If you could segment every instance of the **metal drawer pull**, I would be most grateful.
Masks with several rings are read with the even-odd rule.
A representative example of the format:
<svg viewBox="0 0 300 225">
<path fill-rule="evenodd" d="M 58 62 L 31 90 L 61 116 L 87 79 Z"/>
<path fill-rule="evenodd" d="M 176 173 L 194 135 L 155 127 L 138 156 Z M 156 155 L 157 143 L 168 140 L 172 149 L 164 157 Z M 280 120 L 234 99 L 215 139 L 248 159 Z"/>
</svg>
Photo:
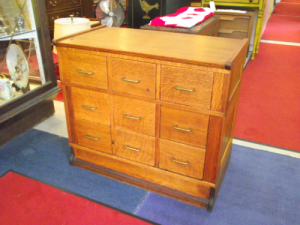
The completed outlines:
<svg viewBox="0 0 300 225">
<path fill-rule="evenodd" d="M 78 1 L 76 0 L 72 0 L 73 3 L 76 3 Z"/>
<path fill-rule="evenodd" d="M 137 149 L 132 148 L 127 145 L 126 144 L 125 148 L 130 150 L 138 152 L 141 151 L 141 148 Z"/>
<path fill-rule="evenodd" d="M 179 88 L 181 87 L 176 86 L 175 89 L 184 91 L 193 92 L 195 91 L 195 88 L 191 89 Z"/>
<path fill-rule="evenodd" d="M 138 83 L 142 80 L 136 80 L 138 81 L 126 79 L 126 77 L 123 77 L 122 80 L 127 82 Z"/>
<path fill-rule="evenodd" d="M 194 129 L 193 128 L 187 129 L 185 129 L 177 127 L 177 125 L 174 125 L 173 128 L 181 131 L 190 132 Z"/>
<path fill-rule="evenodd" d="M 92 140 L 96 141 L 100 139 L 100 137 L 97 137 L 97 138 L 89 136 L 88 132 L 86 135 L 85 133 L 85 137 Z"/>
<path fill-rule="evenodd" d="M 80 106 L 85 109 L 94 110 L 95 110 L 99 107 L 89 107 L 84 105 Z"/>
<path fill-rule="evenodd" d="M 52 1 L 48 2 L 53 6 L 55 7 L 57 5 L 57 1 L 56 0 L 53 4 Z"/>
<path fill-rule="evenodd" d="M 188 165 L 189 163 L 189 161 L 185 162 L 183 162 L 175 160 L 174 156 L 173 158 L 172 156 L 172 161 L 176 163 L 179 163 L 184 165 Z"/>
<path fill-rule="evenodd" d="M 143 117 L 137 117 L 139 118 L 133 117 L 131 117 L 126 114 L 124 114 L 124 117 L 130 119 L 135 120 L 139 120 Z"/>
<path fill-rule="evenodd" d="M 79 70 L 76 72 L 80 73 L 90 75 L 94 74 L 94 72 L 86 72 Z"/>
</svg>

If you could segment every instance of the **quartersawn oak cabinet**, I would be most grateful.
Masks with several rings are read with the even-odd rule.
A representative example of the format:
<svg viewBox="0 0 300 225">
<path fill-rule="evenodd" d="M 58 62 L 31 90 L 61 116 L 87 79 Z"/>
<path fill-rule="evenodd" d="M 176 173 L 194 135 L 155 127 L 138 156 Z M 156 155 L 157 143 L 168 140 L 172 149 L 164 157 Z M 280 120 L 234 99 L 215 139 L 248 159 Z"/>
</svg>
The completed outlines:
<svg viewBox="0 0 300 225">
<path fill-rule="evenodd" d="M 238 40 L 216 37 L 120 28 L 109 28 L 104 26 L 53 41 L 57 46 L 65 103 L 70 145 L 72 150 L 71 162 L 77 166 L 207 209 L 211 211 L 218 194 L 230 160 L 234 123 L 244 63 L 248 45 L 248 39 Z"/>
</svg>

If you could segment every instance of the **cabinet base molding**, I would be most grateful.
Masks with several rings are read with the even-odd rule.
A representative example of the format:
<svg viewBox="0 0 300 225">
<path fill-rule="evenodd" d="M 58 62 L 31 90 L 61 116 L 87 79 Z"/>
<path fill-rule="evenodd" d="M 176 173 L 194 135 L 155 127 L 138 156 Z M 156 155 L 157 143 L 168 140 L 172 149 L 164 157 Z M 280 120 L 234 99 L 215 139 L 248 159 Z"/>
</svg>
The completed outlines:
<svg viewBox="0 0 300 225">
<path fill-rule="evenodd" d="M 77 150 L 72 147 L 71 148 L 70 164 L 90 171 L 116 180 L 121 181 L 134 186 L 166 196 L 195 206 L 207 209 L 208 211 L 212 211 L 215 201 L 215 189 L 213 184 L 211 184 L 212 187 L 204 185 L 203 187 L 207 196 L 208 197 L 200 197 L 188 194 L 181 191 L 152 182 L 137 178 L 124 173 L 120 172 L 115 169 L 112 169 L 91 163 L 85 160 L 80 159 L 75 156 Z M 125 159 L 124 161 L 123 169 L 126 165 Z M 191 186 L 187 184 L 186 187 Z M 198 190 L 199 193 L 202 190 Z M 199 189 L 202 187 L 198 186 Z M 129 163 L 128 162 L 127 167 Z"/>
</svg>

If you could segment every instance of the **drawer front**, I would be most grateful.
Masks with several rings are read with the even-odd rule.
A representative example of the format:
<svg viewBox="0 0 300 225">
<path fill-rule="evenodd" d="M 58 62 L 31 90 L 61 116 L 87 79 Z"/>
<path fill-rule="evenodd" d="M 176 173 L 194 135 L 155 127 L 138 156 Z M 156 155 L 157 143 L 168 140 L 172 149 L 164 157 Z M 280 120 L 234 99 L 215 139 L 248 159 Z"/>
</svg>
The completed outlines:
<svg viewBox="0 0 300 225">
<path fill-rule="evenodd" d="M 155 160 L 155 138 L 153 137 L 148 136 L 119 129 L 116 129 L 115 135 L 116 155 L 123 158 L 142 163 L 147 165 L 154 166 Z"/>
<path fill-rule="evenodd" d="M 212 92 L 213 78 L 213 74 L 212 72 L 196 70 L 162 65 L 161 82 L 161 100 L 190 106 L 203 108 L 210 109 L 211 103 Z"/>
<path fill-rule="evenodd" d="M 181 174 L 199 179 L 203 178 L 204 163 L 205 155 L 205 150 L 200 148 L 193 147 L 164 140 L 160 139 L 160 148 L 159 167 L 163 169 Z"/>
<path fill-rule="evenodd" d="M 63 8 L 67 8 L 79 6 L 81 5 L 81 0 L 45 0 L 45 3 L 46 11 L 55 10 L 59 10 Z"/>
<path fill-rule="evenodd" d="M 156 64 L 121 59 L 113 58 L 111 60 L 112 86 L 112 89 L 118 92 L 123 93 L 135 95 L 143 97 L 150 99 L 155 99 L 155 86 L 156 68 Z"/>
<path fill-rule="evenodd" d="M 111 137 L 111 135 L 110 126 L 96 123 L 89 121 L 77 119 L 75 119 L 75 129 L 77 137 L 78 144 L 82 146 L 86 147 L 103 152 L 107 153 L 112 154 Z"/>
<path fill-rule="evenodd" d="M 106 57 L 89 54 L 86 54 L 73 52 L 68 55 L 68 61 L 67 59 L 68 67 L 68 71 L 71 83 L 103 89 L 108 89 L 107 75 L 107 71 L 106 66 L 107 61 Z"/>
<path fill-rule="evenodd" d="M 118 96 L 114 96 L 113 100 L 114 120 L 116 127 L 123 128 L 131 131 L 148 135 L 155 136 L 155 120 L 156 104 L 147 102 L 144 101 L 127 98 L 122 97 Z"/>
<path fill-rule="evenodd" d="M 209 120 L 209 116 L 193 112 L 181 111 L 182 110 L 173 109 L 165 107 L 161 107 L 161 117 L 160 138 L 161 138 L 190 145 L 203 148 L 206 148 L 208 127 Z"/>
<path fill-rule="evenodd" d="M 248 30 L 249 28 L 249 26 L 250 18 L 246 16 L 241 16 L 225 15 L 221 15 L 220 20 L 220 28 L 238 29 L 239 30 Z"/>
<path fill-rule="evenodd" d="M 49 13 L 47 13 L 47 17 L 48 25 L 49 28 L 53 28 L 54 26 L 54 20 L 61 18 L 71 17 L 68 15 L 74 15 L 76 17 L 81 17 L 82 15 L 82 13 L 81 8 L 76 8 L 74 9 L 70 9 L 61 11 L 57 11 Z"/>
<path fill-rule="evenodd" d="M 248 32 L 245 30 L 238 30 L 224 29 L 225 28 L 221 29 L 220 28 L 218 36 L 221 37 L 231 38 L 236 39 L 240 39 L 247 38 L 248 36 Z"/>
<path fill-rule="evenodd" d="M 76 118 L 87 120 L 107 125 L 110 125 L 110 117 L 109 96 L 106 94 L 97 92 L 79 88 L 73 87 L 72 88 L 72 101 L 74 110 L 74 114 Z"/>
<path fill-rule="evenodd" d="M 233 0 L 216 0 L 218 1 L 214 1 L 217 6 L 219 2 L 220 3 L 228 3 L 229 6 L 233 6 L 239 4 L 249 4 L 247 5 L 255 4 L 259 4 L 261 0 L 237 0 L 239 1 Z M 209 4 L 209 1 L 211 0 L 204 0 L 205 4 L 204 2 L 205 5 Z"/>
</svg>

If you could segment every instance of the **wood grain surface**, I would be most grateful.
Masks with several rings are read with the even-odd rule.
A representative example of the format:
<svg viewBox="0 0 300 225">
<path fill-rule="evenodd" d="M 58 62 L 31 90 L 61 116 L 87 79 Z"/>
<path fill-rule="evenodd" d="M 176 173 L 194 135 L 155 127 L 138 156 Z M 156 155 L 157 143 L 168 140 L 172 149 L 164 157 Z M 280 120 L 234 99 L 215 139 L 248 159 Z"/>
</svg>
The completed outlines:
<svg viewBox="0 0 300 225">
<path fill-rule="evenodd" d="M 184 111 L 166 107 L 161 107 L 161 130 L 160 136 L 161 138 L 186 144 L 206 149 L 209 116 L 198 113 Z M 175 124 L 177 128 L 188 130 L 192 129 L 190 132 L 186 131 L 179 130 L 174 128 Z"/>
<path fill-rule="evenodd" d="M 131 131 L 140 133 L 152 136 L 155 136 L 155 119 L 156 105 L 152 103 L 118 96 L 114 96 L 113 100 L 114 116 L 115 126 L 117 127 L 126 129 Z M 130 117 L 137 118 L 135 119 L 127 118 L 125 116 Z"/>
<path fill-rule="evenodd" d="M 155 95 L 156 91 L 155 87 L 156 75 L 156 64 L 127 60 L 112 58 L 111 61 L 112 88 L 112 90 L 122 93 L 132 94 L 151 99 L 155 99 Z"/>
<path fill-rule="evenodd" d="M 166 66 L 162 65 L 161 74 L 161 100 L 180 104 L 203 108 L 210 109 L 211 103 L 212 90 L 213 80 L 213 73 L 205 71 L 189 69 L 182 68 L 178 67 Z M 190 91 L 178 90 L 178 88 L 191 90 L 195 91 Z"/>
<path fill-rule="evenodd" d="M 108 94 L 92 91 L 85 89 L 80 88 L 72 87 L 71 91 L 72 95 L 73 102 L 74 112 L 75 117 L 78 118 L 87 120 L 92 121 L 103 124 L 110 125 L 110 113 L 109 109 L 110 107 L 109 96 Z"/>
<path fill-rule="evenodd" d="M 147 165 L 154 166 L 155 162 L 155 138 L 150 136 L 140 134 L 119 129 L 116 129 L 115 134 L 116 155 L 123 158 L 142 163 Z"/>
</svg>

